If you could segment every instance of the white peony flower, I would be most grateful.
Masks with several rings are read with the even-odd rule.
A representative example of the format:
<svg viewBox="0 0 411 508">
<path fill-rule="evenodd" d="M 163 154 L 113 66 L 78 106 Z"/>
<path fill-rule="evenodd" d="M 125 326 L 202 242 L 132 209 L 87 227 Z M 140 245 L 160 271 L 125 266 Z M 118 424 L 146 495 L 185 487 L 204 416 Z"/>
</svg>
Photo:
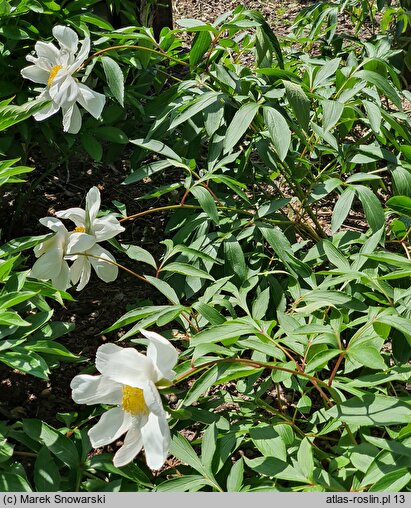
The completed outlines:
<svg viewBox="0 0 411 508">
<path fill-rule="evenodd" d="M 91 273 L 91 268 L 93 267 L 98 277 L 105 282 L 112 282 L 118 277 L 118 267 L 110 262 L 116 262 L 116 261 L 113 255 L 108 251 L 97 244 L 95 245 L 80 255 L 75 256 L 71 256 L 68 258 L 74 261 L 70 269 L 70 277 L 73 285 L 79 283 L 76 289 L 78 291 L 82 290 L 89 281 Z"/>
<path fill-rule="evenodd" d="M 118 267 L 109 261 L 116 262 L 113 255 L 96 243 L 112 238 L 125 230 L 113 214 L 101 218 L 97 218 L 101 202 L 100 193 L 97 187 L 92 187 L 87 194 L 85 210 L 81 208 L 72 208 L 55 213 L 59 218 L 70 219 L 77 227 L 71 232 L 66 251 L 67 258 L 74 261 L 70 270 L 71 280 L 73 284 L 79 283 L 77 290 L 82 290 L 89 280 L 91 272 L 91 267 L 93 267 L 98 277 L 107 283 L 115 280 L 118 274 Z"/>
<path fill-rule="evenodd" d="M 80 49 L 77 54 L 79 41 L 76 32 L 69 27 L 55 26 L 52 31 L 59 44 L 59 49 L 52 43 L 37 42 L 35 46 L 37 57 L 29 55 L 25 58 L 34 64 L 20 70 L 23 77 L 37 83 L 46 85 L 39 95 L 37 100 L 52 100 L 51 104 L 47 107 L 34 115 L 35 120 L 43 120 L 62 109 L 63 117 L 63 130 L 73 134 L 78 133 L 81 127 L 81 113 L 76 103 L 78 103 L 94 117 L 99 119 L 105 103 L 105 96 L 92 90 L 87 86 L 79 82 L 73 75 L 81 66 L 88 56 L 90 49 L 90 40 L 87 36 L 82 42 Z"/>
<path fill-rule="evenodd" d="M 89 437 L 93 448 L 102 447 L 117 440 L 126 432 L 123 445 L 114 456 L 113 462 L 116 467 L 121 467 L 131 462 L 144 446 L 147 465 L 152 469 L 160 469 L 167 458 L 170 441 L 170 433 L 167 421 L 167 414 L 164 410 L 156 385 L 165 381 L 171 382 L 175 375 L 173 368 L 176 364 L 178 355 L 176 350 L 167 339 L 156 333 L 142 330 L 142 334 L 149 340 L 146 356 L 131 348 L 122 348 L 113 344 L 104 344 L 98 348 L 96 356 L 96 367 L 102 375 L 79 375 L 73 378 L 71 384 L 73 401 L 80 404 L 110 404 L 118 406 L 105 413 L 97 424 L 89 430 Z"/>
<path fill-rule="evenodd" d="M 43 217 L 39 222 L 56 233 L 53 237 L 41 243 L 34 248 L 35 255 L 39 258 L 34 264 L 30 272 L 30 276 L 40 279 L 51 280 L 54 287 L 58 289 L 65 290 L 70 286 L 70 274 L 68 264 L 64 257 L 69 237 L 69 233 L 63 223 L 58 219 L 51 217 Z"/>
<path fill-rule="evenodd" d="M 120 225 L 116 217 L 112 214 L 99 218 L 97 218 L 101 203 L 100 190 L 94 186 L 89 191 L 86 196 L 86 204 L 85 209 L 76 207 L 61 211 L 56 212 L 57 217 L 71 220 L 76 226 L 74 232 L 81 236 L 72 239 L 71 250 L 75 249 L 75 243 L 80 240 L 85 241 L 85 235 L 93 236 L 95 241 L 99 242 L 110 239 L 124 231 L 124 227 Z"/>
<path fill-rule="evenodd" d="M 91 267 L 93 267 L 98 277 L 107 283 L 117 279 L 118 269 L 114 256 L 96 242 L 107 240 L 124 231 L 124 229 L 114 215 L 110 214 L 101 218 L 97 218 L 101 202 L 100 193 L 97 187 L 92 187 L 86 197 L 86 209 L 72 208 L 55 213 L 59 217 L 72 220 L 76 226 L 73 231 L 68 231 L 64 225 L 59 219 L 48 217 L 40 219 L 41 223 L 57 233 L 51 238 L 43 242 L 34 249 L 35 255 L 39 258 L 33 266 L 30 275 L 35 278 L 50 280 L 56 288 L 65 290 L 73 284 L 78 284 L 77 290 L 82 290 L 90 279 Z M 74 261 L 70 268 L 67 261 Z"/>
</svg>

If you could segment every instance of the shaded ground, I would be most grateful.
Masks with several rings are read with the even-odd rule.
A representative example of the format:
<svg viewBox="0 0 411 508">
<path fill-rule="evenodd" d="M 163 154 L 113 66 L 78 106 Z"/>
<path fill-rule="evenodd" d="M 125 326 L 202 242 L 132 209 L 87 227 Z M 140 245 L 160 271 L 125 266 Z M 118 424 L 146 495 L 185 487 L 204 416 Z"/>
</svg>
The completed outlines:
<svg viewBox="0 0 411 508">
<path fill-rule="evenodd" d="M 212 22 L 220 15 L 230 10 L 234 10 L 238 5 L 242 5 L 251 10 L 258 10 L 263 14 L 277 36 L 283 36 L 287 34 L 295 16 L 307 2 L 299 0 L 251 0 L 240 2 L 233 0 L 174 0 L 174 20 L 185 18 L 192 18 L 199 19 L 203 21 Z"/>
</svg>

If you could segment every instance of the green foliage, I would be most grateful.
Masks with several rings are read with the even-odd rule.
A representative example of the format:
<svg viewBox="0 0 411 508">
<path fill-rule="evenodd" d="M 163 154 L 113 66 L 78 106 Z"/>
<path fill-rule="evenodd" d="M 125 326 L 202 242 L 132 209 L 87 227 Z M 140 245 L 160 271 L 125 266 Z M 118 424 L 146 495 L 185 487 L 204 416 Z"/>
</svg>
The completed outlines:
<svg viewBox="0 0 411 508">
<path fill-rule="evenodd" d="M 73 325 L 60 322 L 50 322 L 54 312 L 46 300 L 51 299 L 63 304 L 63 300 L 73 300 L 69 294 L 56 290 L 49 284 L 43 282 L 30 280 L 28 270 L 23 271 L 18 269 L 23 261 L 19 253 L 19 244 L 32 245 L 39 242 L 39 238 L 26 239 L 20 243 L 18 238 L 13 241 L 14 250 L 7 250 L 8 245 L 1 246 L 5 251 L 4 257 L 0 261 L 0 361 L 11 368 L 47 380 L 50 372 L 50 367 L 60 361 L 76 361 L 80 359 L 55 340 L 73 329 Z"/>
</svg>

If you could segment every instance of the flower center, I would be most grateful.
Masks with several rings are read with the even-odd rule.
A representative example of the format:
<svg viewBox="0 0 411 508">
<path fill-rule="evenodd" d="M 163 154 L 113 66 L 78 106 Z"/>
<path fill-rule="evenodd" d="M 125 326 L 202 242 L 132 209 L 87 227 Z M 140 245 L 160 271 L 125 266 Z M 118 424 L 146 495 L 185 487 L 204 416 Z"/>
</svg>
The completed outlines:
<svg viewBox="0 0 411 508">
<path fill-rule="evenodd" d="M 51 86 L 57 74 L 62 67 L 61 65 L 54 65 L 50 70 L 49 77 L 47 82 L 48 86 Z"/>
<path fill-rule="evenodd" d="M 86 230 L 85 229 L 83 226 L 79 226 L 77 227 L 72 231 L 75 233 L 85 233 Z"/>
<path fill-rule="evenodd" d="M 122 391 L 123 395 L 122 400 L 122 409 L 127 412 L 133 415 L 148 414 L 149 412 L 148 408 L 145 402 L 142 389 L 137 388 L 124 385 Z"/>
</svg>

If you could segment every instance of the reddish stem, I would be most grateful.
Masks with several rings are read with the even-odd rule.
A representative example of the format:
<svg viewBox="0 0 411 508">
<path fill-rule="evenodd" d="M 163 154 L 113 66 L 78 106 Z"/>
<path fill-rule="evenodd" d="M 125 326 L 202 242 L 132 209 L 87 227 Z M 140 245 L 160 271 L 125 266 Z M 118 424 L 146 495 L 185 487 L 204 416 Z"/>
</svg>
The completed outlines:
<svg viewBox="0 0 411 508">
<path fill-rule="evenodd" d="M 334 368 L 331 374 L 328 382 L 328 386 L 331 387 L 333 380 L 337 372 L 341 362 L 343 359 L 345 355 L 345 351 L 342 351 L 339 356 L 337 360 Z"/>
<path fill-rule="evenodd" d="M 282 371 L 309 379 L 314 386 L 319 392 L 321 396 L 328 406 L 332 408 L 332 402 L 323 391 L 319 385 L 320 384 L 327 386 L 323 381 L 303 372 L 300 370 L 294 370 L 278 366 L 243 358 L 226 358 L 224 359 L 214 360 L 190 369 L 176 378 L 175 384 L 189 376 L 199 371 L 217 364 L 224 363 L 233 363 L 235 362 L 257 368 L 265 368 Z"/>
<path fill-rule="evenodd" d="M 204 187 L 208 190 L 214 199 L 218 204 L 218 205 L 223 206 L 219 199 L 218 198 L 215 194 L 211 189 L 207 183 L 204 183 L 203 186 Z"/>
<path fill-rule="evenodd" d="M 186 190 L 180 202 L 180 206 L 183 206 L 187 197 L 189 193 L 189 189 L 186 189 Z"/>
</svg>

